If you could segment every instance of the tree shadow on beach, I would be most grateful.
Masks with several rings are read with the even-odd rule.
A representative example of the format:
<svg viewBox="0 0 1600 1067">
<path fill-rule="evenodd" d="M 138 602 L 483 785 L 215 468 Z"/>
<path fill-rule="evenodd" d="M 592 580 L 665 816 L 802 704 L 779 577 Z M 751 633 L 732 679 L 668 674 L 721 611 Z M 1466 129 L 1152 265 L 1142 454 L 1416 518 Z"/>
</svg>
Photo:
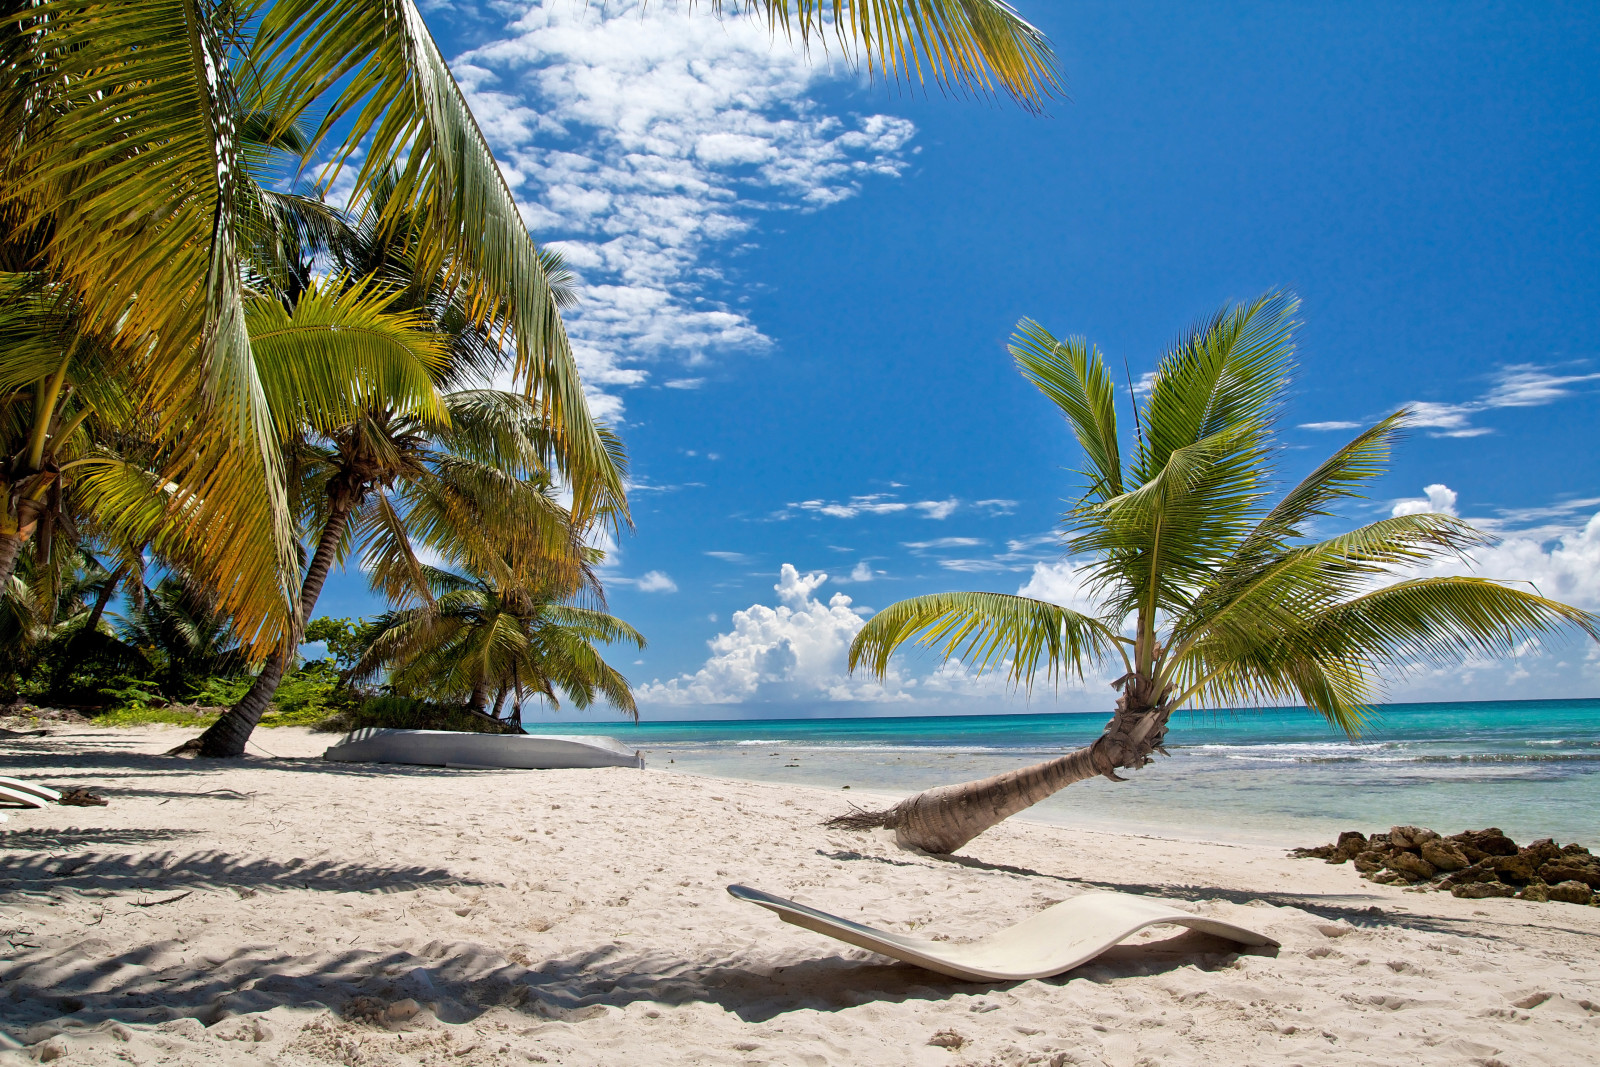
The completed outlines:
<svg viewBox="0 0 1600 1067">
<path fill-rule="evenodd" d="M 484 884 L 438 867 L 376 867 L 363 864 L 242 857 L 214 850 L 185 853 L 163 852 L 134 855 L 76 852 L 68 856 L 34 855 L 0 857 L 0 890 L 27 894 L 65 889 L 79 893 L 164 892 L 181 889 L 225 889 L 248 890 L 294 888 L 330 892 L 397 892 L 438 885 L 475 885 Z"/>
<path fill-rule="evenodd" d="M 0 849 L 55 852 L 74 851 L 91 846 L 129 846 L 144 845 L 197 834 L 196 830 L 170 828 L 83 828 L 70 827 L 59 829 L 44 828 L 22 829 L 0 832 Z"/>
<path fill-rule="evenodd" d="M 675 1006 L 711 1002 L 746 1022 L 757 1023 L 799 1010 L 837 1011 L 869 1003 L 938 1002 L 1010 988 L 1020 983 L 959 981 L 855 950 L 796 961 L 781 954 L 758 959 L 742 953 L 685 958 L 612 944 L 539 962 L 518 963 L 481 944 L 431 942 L 414 950 L 398 945 L 315 950 L 298 955 L 279 946 L 242 946 L 225 958 L 196 956 L 184 941 L 155 942 L 118 952 L 88 929 L 83 939 L 69 945 L 22 945 L 14 958 L 0 962 L 0 981 L 6 984 L 20 1028 L 42 1023 L 86 1028 L 108 1020 L 151 1024 L 188 1016 L 210 1026 L 231 1016 L 282 1007 L 327 1008 L 348 1018 L 368 1018 L 373 1009 L 407 997 L 425 1005 L 444 1023 L 468 1023 L 490 1010 L 503 1009 L 535 1019 L 575 1023 L 638 1002 Z M 1236 946 L 1200 933 L 1187 932 L 1164 941 L 1114 948 L 1088 965 L 1046 983 L 1058 986 L 1160 974 L 1189 966 L 1224 968 L 1237 957 Z"/>
</svg>

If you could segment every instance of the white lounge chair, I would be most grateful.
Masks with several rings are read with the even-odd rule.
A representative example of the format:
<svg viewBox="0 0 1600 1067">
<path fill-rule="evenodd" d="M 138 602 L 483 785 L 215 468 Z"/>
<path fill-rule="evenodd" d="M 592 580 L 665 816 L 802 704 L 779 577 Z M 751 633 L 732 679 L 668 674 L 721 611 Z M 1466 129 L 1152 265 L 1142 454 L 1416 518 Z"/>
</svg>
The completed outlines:
<svg viewBox="0 0 1600 1067">
<path fill-rule="evenodd" d="M 18 791 L 31 794 L 36 797 L 49 802 L 58 803 L 62 797 L 61 792 L 49 787 L 30 781 L 0 775 L 0 787 L 5 787 L 12 791 Z"/>
<path fill-rule="evenodd" d="M 33 792 L 15 788 L 7 785 L 0 785 L 0 803 L 7 802 L 33 808 L 42 808 L 46 805 L 47 801 Z"/>
<path fill-rule="evenodd" d="M 967 943 L 936 942 L 882 931 L 744 886 L 730 885 L 730 895 L 771 910 L 784 921 L 862 948 L 953 977 L 973 981 L 1016 981 L 1053 976 L 1082 965 L 1143 928 L 1164 924 L 1180 925 L 1251 947 L 1278 947 L 1275 939 L 1229 923 L 1203 918 L 1143 897 L 1094 891 L 1068 899 L 1014 925 Z"/>
</svg>

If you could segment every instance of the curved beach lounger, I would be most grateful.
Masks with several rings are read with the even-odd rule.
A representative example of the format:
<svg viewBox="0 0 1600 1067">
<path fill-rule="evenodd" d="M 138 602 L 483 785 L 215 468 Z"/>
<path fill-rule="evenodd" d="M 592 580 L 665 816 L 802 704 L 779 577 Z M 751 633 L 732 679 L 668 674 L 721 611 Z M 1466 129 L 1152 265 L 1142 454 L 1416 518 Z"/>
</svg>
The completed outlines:
<svg viewBox="0 0 1600 1067">
<path fill-rule="evenodd" d="M 730 885 L 729 894 L 771 910 L 784 921 L 859 947 L 950 976 L 971 981 L 1017 981 L 1058 975 L 1092 959 L 1143 928 L 1164 924 L 1180 925 L 1248 946 L 1278 947 L 1278 942 L 1264 935 L 1226 922 L 1203 918 L 1142 897 L 1113 893 L 1086 893 L 1060 903 L 1014 925 L 969 943 L 936 942 L 882 931 L 744 886 Z"/>
<path fill-rule="evenodd" d="M 0 802 L 10 802 L 33 808 L 44 808 L 48 801 L 33 792 L 5 785 L 0 785 Z"/>
<path fill-rule="evenodd" d="M 49 802 L 59 802 L 62 797 L 62 793 L 54 789 L 37 783 L 6 776 L 0 776 L 0 785 L 11 789 L 29 793 Z"/>
</svg>

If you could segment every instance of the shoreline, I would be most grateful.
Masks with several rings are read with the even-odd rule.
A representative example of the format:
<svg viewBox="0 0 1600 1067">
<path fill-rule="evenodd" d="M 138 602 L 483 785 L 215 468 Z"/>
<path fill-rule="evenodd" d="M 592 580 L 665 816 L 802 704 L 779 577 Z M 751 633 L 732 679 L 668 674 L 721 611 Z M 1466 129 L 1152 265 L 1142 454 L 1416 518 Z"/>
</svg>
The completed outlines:
<svg viewBox="0 0 1600 1067">
<path fill-rule="evenodd" d="M 186 731 L 142 728 L 0 741 L 0 757 L 14 776 L 95 789 L 110 806 L 16 811 L 0 829 L 0 921 L 13 956 L 0 962 L 0 1027 L 32 1050 L 0 1052 L 0 1063 L 29 1064 L 47 1048 L 69 1065 L 143 1061 L 287 1064 L 830 1064 L 998 1066 L 1265 1063 L 1582 1063 L 1600 1035 L 1600 908 L 1413 894 L 1359 880 L 1351 868 L 1288 858 L 1275 846 L 1186 841 L 1010 819 L 947 860 L 896 849 L 888 833 L 846 834 L 821 828 L 843 791 L 650 770 L 470 771 L 321 762 L 328 735 L 274 730 L 279 757 L 210 763 L 161 757 Z M 1284 943 L 1277 955 L 1244 954 L 1202 935 L 1154 931 L 1061 978 L 1019 983 L 965 984 L 896 964 L 789 926 L 724 892 L 737 881 L 896 931 L 964 940 L 1019 920 L 1057 900 L 1095 888 L 1141 893 L 1265 932 Z M 945 1030 L 960 1035 L 960 1046 L 927 1044 Z"/>
</svg>

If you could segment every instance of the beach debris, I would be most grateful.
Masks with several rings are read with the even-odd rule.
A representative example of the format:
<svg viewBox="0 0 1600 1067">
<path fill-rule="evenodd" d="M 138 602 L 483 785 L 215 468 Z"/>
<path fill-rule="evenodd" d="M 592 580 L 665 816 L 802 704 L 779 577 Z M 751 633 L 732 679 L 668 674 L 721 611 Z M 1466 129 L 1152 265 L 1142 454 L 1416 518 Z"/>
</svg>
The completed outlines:
<svg viewBox="0 0 1600 1067">
<path fill-rule="evenodd" d="M 968 1043 L 968 1039 L 963 1035 L 951 1029 L 945 1029 L 937 1032 L 925 1043 L 930 1046 L 946 1048 L 952 1051 L 958 1050 Z"/>
<path fill-rule="evenodd" d="M 1510 897 L 1536 902 L 1554 902 L 1600 906 L 1600 859 L 1579 844 L 1558 845 L 1549 837 L 1521 847 L 1496 826 L 1444 836 L 1430 829 L 1412 826 L 1394 826 L 1386 833 L 1341 832 L 1334 843 L 1290 851 L 1292 857 L 1321 859 L 1330 864 L 1352 863 L 1363 878 L 1379 883 L 1409 886 L 1418 891 L 1447 891 L 1462 899 Z"/>
<path fill-rule="evenodd" d="M 58 803 L 64 806 L 106 806 L 109 802 L 103 797 L 98 795 L 83 787 L 73 787 L 63 791 Z"/>
</svg>

